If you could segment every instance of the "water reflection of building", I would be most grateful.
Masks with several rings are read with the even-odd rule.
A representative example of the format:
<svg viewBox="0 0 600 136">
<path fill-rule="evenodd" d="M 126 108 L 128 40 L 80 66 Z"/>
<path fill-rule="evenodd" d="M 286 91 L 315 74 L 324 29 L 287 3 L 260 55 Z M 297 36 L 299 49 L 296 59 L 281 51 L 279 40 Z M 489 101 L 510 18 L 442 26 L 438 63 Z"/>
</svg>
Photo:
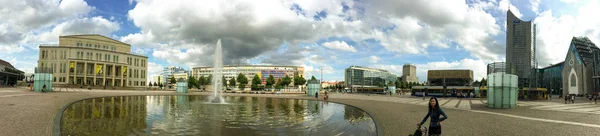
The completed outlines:
<svg viewBox="0 0 600 136">
<path fill-rule="evenodd" d="M 63 134 L 72 135 L 87 135 L 91 134 L 106 135 L 128 135 L 132 131 L 128 129 L 142 129 L 146 128 L 146 96 L 122 96 L 120 97 L 109 97 L 89 99 L 75 103 L 70 106 L 64 111 L 61 126 Z"/>
<path fill-rule="evenodd" d="M 360 109 L 348 106 L 344 106 L 344 119 L 348 120 L 350 123 L 354 123 L 366 120 L 370 120 L 370 117 L 366 116 L 366 114 L 362 111 Z"/>
</svg>

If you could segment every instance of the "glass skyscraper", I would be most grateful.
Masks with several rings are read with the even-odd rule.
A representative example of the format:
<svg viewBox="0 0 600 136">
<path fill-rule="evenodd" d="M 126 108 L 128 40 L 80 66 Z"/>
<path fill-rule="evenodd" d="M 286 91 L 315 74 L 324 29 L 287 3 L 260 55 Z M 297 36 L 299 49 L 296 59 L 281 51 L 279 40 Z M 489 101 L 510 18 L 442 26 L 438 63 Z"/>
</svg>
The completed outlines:
<svg viewBox="0 0 600 136">
<path fill-rule="evenodd" d="M 534 82 L 535 72 L 535 45 L 536 35 L 535 24 L 531 21 L 524 21 L 515 16 L 510 10 L 508 10 L 507 17 L 506 47 L 506 72 L 509 74 L 514 74 L 518 76 L 518 83 L 520 88 L 525 87 L 533 87 L 533 84 L 530 84 L 530 82 Z"/>
</svg>

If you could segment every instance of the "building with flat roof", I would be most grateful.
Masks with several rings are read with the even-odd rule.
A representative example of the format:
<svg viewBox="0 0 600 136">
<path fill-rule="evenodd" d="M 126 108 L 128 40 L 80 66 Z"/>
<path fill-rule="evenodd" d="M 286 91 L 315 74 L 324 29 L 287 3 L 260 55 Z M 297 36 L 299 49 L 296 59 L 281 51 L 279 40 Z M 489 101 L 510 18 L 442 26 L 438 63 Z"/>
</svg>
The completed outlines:
<svg viewBox="0 0 600 136">
<path fill-rule="evenodd" d="M 398 76 L 386 70 L 356 66 L 351 66 L 345 70 L 345 82 L 344 80 L 345 85 L 355 91 L 367 89 L 368 90 L 373 88 L 377 88 L 379 90 L 383 90 L 382 86 L 384 86 L 389 82 L 396 82 Z"/>
<path fill-rule="evenodd" d="M 189 75 L 189 72 L 184 69 L 185 68 L 173 66 L 169 66 L 164 68 L 162 73 L 161 76 L 162 77 L 161 81 L 165 86 L 168 82 L 169 83 L 171 77 L 175 77 L 176 81 L 180 78 L 182 78 L 187 79 Z"/>
<path fill-rule="evenodd" d="M 8 62 L 1 59 L 0 60 L 0 86 L 12 86 L 17 84 L 17 81 L 22 80 L 25 78 L 24 73 L 23 71 L 17 69 L 12 65 Z"/>
<path fill-rule="evenodd" d="M 519 87 L 531 87 L 530 83 L 534 75 L 533 76 L 535 65 L 536 31 L 536 25 L 531 21 L 524 21 L 515 16 L 509 9 L 507 12 L 507 20 L 506 43 L 506 70 L 508 74 L 513 74 L 518 76 L 518 83 Z"/>
<path fill-rule="evenodd" d="M 53 84 L 72 84 L 98 86 L 122 86 L 138 87 L 147 85 L 147 64 L 148 57 L 143 55 L 133 54 L 131 51 L 131 46 L 132 45 L 97 34 L 86 34 L 82 35 L 75 35 L 59 36 L 59 44 L 44 44 L 39 46 L 40 50 L 37 70 L 49 70 L 53 75 Z"/>
<path fill-rule="evenodd" d="M 228 82 L 233 78 L 237 78 L 238 74 L 242 73 L 247 77 L 248 81 L 247 88 L 250 87 L 251 80 L 256 76 L 259 76 L 262 81 L 263 86 L 266 82 L 269 75 L 273 75 L 276 81 L 283 78 L 287 75 L 291 78 L 297 77 L 301 77 L 306 78 L 304 75 L 304 67 L 298 66 L 283 66 L 261 65 L 238 65 L 236 66 L 223 66 L 222 72 L 227 81 L 227 84 L 231 84 Z M 194 67 L 192 70 L 192 74 L 196 79 L 202 76 L 207 77 L 213 74 L 214 67 Z M 292 82 L 290 86 L 293 86 L 293 79 Z"/>
<path fill-rule="evenodd" d="M 428 70 L 427 79 L 428 85 L 431 86 L 471 86 L 471 85 L 473 81 L 473 71 L 471 70 Z"/>
<path fill-rule="evenodd" d="M 416 74 L 416 66 L 412 64 L 404 64 L 401 78 L 403 82 L 419 82 L 418 78 Z"/>
</svg>

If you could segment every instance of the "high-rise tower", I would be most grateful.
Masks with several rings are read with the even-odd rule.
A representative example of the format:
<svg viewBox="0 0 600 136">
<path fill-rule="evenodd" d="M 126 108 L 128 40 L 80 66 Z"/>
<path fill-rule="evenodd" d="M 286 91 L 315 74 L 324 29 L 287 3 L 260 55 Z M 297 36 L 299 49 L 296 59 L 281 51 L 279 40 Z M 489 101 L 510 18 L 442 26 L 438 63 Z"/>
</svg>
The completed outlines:
<svg viewBox="0 0 600 136">
<path fill-rule="evenodd" d="M 524 21 L 515 16 L 509 9 L 507 15 L 506 47 L 506 72 L 510 74 L 514 74 L 518 76 L 519 87 L 534 87 L 532 83 L 535 75 L 535 37 L 536 33 L 535 26 L 532 21 Z"/>
</svg>

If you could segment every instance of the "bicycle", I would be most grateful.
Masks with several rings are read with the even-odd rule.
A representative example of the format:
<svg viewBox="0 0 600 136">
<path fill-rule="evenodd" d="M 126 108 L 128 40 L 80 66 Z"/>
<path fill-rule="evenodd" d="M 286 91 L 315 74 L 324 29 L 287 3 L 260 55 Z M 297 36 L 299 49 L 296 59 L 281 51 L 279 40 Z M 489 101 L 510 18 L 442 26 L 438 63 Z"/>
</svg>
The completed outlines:
<svg viewBox="0 0 600 136">
<path fill-rule="evenodd" d="M 427 127 L 420 126 L 419 125 L 413 134 L 409 134 L 409 136 L 427 136 Z"/>
</svg>

